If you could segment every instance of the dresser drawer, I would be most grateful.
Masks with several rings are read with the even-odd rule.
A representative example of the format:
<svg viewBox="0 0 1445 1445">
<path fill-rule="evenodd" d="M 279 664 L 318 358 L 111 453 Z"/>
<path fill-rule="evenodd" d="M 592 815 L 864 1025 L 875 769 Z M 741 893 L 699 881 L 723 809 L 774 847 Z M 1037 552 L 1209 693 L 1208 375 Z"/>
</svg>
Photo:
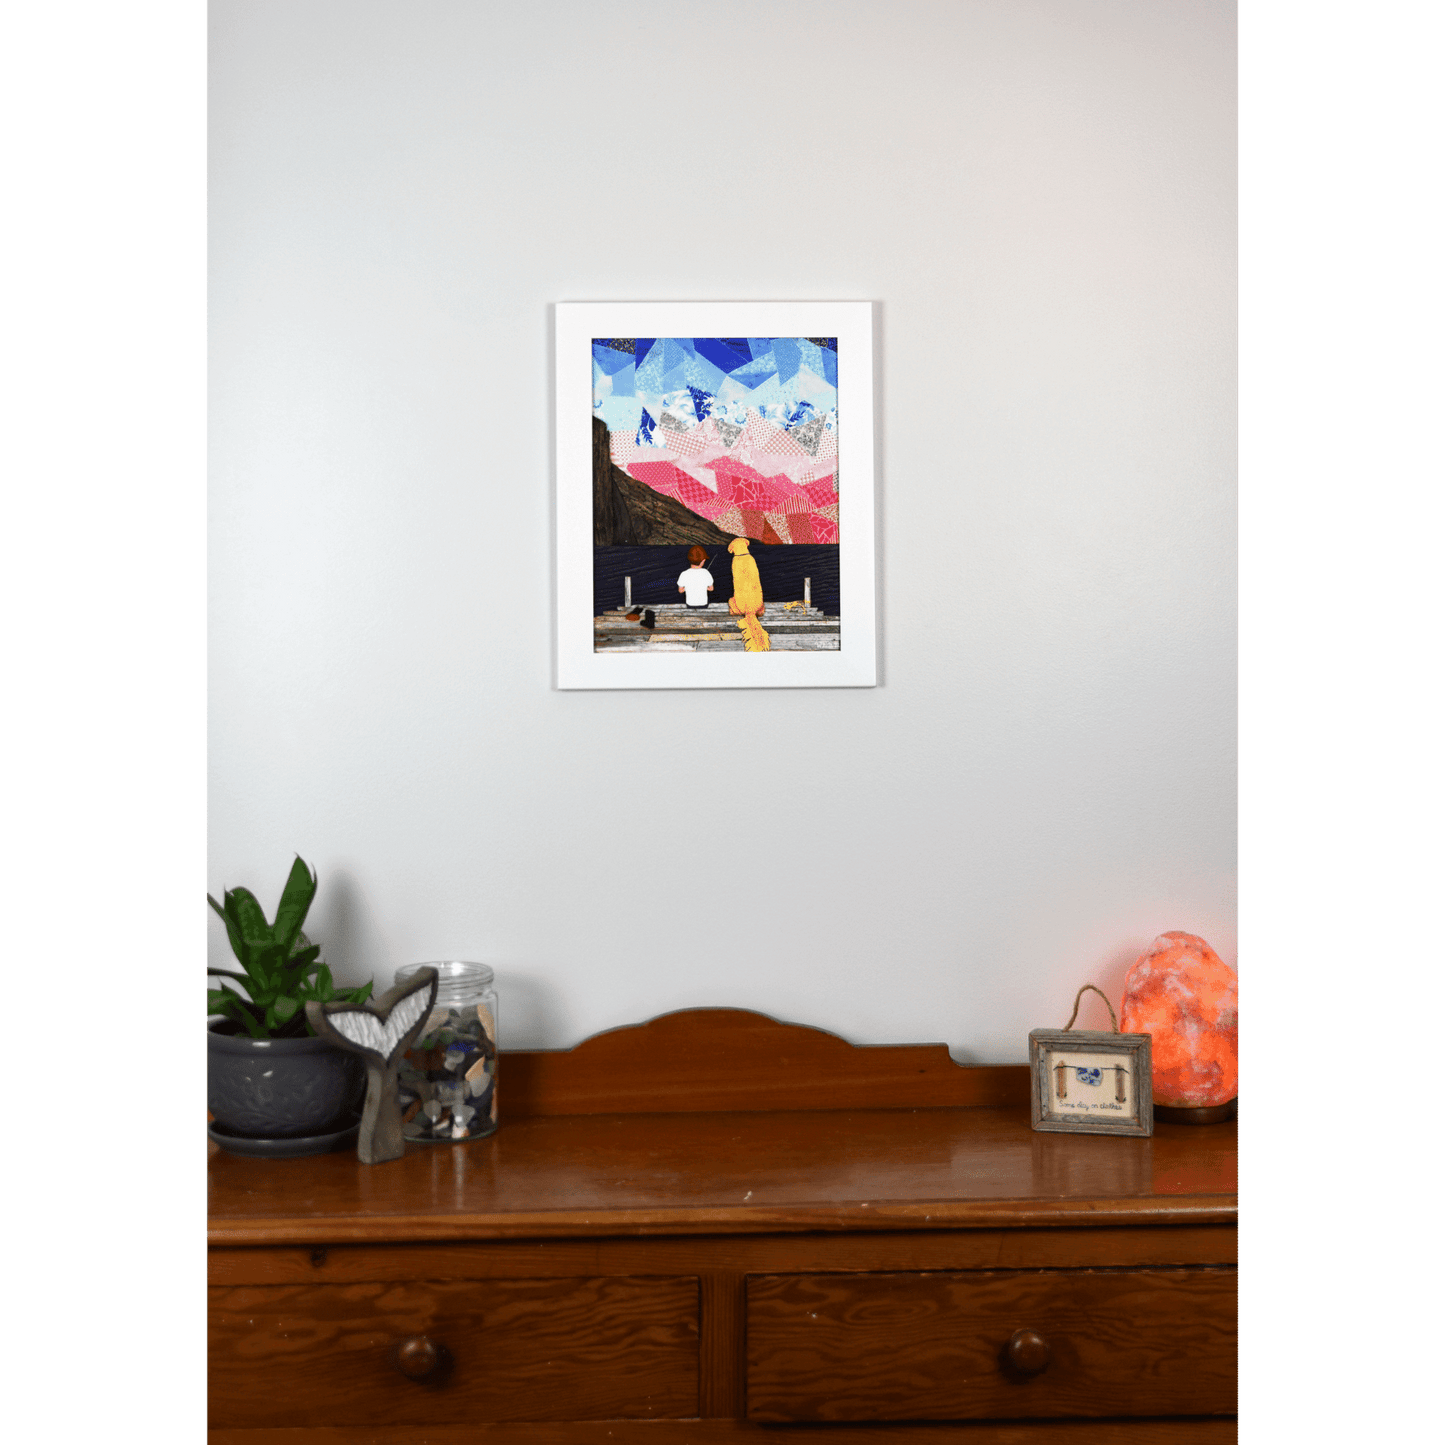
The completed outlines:
<svg viewBox="0 0 1445 1445">
<path fill-rule="evenodd" d="M 675 1417 L 694 1416 L 698 1406 L 698 1286 L 696 1278 L 618 1277 L 235 1287 L 210 1289 L 210 1414 L 212 1427 L 239 1427 Z M 424 1371 L 422 1378 L 408 1378 L 399 1365 Z"/>
<path fill-rule="evenodd" d="M 815 1421 L 1233 1414 L 1236 1400 L 1236 1271 L 1202 1268 L 873 1274 L 753 1275 L 747 1281 L 747 1415 L 758 1421 Z"/>
</svg>

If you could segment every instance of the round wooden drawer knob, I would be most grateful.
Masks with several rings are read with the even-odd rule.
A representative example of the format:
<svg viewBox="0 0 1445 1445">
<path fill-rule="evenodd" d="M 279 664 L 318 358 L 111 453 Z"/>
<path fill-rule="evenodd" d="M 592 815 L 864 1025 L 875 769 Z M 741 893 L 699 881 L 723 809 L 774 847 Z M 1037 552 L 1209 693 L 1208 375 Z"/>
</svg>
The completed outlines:
<svg viewBox="0 0 1445 1445">
<path fill-rule="evenodd" d="M 408 1378 L 418 1380 L 426 1378 L 436 1370 L 440 1356 L 437 1346 L 423 1334 L 404 1339 L 395 1349 L 394 1362 L 398 1370 Z"/>
<path fill-rule="evenodd" d="M 1029 1329 L 1019 1329 L 1013 1333 L 1006 1348 L 1007 1357 L 1011 1366 L 1022 1375 L 1036 1375 L 1044 1371 L 1050 1362 L 1051 1353 L 1048 1341 L 1036 1332 Z"/>
</svg>

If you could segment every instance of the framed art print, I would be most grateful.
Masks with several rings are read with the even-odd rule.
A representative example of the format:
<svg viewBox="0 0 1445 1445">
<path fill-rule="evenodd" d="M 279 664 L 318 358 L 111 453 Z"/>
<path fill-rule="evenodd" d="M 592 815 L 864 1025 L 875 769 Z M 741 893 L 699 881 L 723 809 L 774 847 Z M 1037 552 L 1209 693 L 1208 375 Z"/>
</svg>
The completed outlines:
<svg viewBox="0 0 1445 1445">
<path fill-rule="evenodd" d="M 1033 1030 L 1029 1036 L 1031 1075 L 1031 1126 L 1036 1131 L 1152 1136 L 1153 1129 L 1152 1078 L 1152 1035 L 1065 1029 Z"/>
<path fill-rule="evenodd" d="M 556 308 L 557 592 L 558 686 L 563 689 L 862 686 L 876 684 L 872 355 L 872 304 L 868 302 L 559 303 Z"/>
</svg>

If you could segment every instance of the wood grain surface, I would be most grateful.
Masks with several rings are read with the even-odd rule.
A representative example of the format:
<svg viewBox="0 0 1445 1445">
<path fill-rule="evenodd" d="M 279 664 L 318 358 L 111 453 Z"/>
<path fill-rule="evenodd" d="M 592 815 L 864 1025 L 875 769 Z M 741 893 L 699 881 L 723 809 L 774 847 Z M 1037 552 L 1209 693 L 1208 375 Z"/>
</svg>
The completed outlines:
<svg viewBox="0 0 1445 1445">
<path fill-rule="evenodd" d="M 212 1426 L 240 1427 L 667 1417 L 695 1417 L 698 1409 L 698 1281 L 690 1278 L 601 1278 L 287 1286 L 223 1287 L 210 1290 L 210 1405 Z M 420 1381 L 406 1378 L 395 1366 L 397 1346 L 414 1336 L 425 1336 L 439 1349 L 443 1367 Z"/>
<path fill-rule="evenodd" d="M 1232 1422 L 1200 1415 L 1233 1407 L 1217 1358 L 1231 1300 L 1189 1293 L 1236 1261 L 1235 1126 L 1158 1125 L 1153 1139 L 1049 1135 L 1029 1129 L 1027 1069 L 960 1069 L 941 1046 L 858 1049 L 831 1035 L 729 1010 L 700 1010 L 601 1036 L 565 1053 L 503 1055 L 503 1126 L 492 1138 L 459 1146 L 411 1145 L 399 1161 L 365 1167 L 347 1152 L 290 1161 L 210 1156 L 213 1445 L 567 1444 L 706 1445 L 781 1438 L 791 1427 L 744 1422 L 750 1388 L 769 1388 L 780 1420 L 845 1400 L 847 1409 L 971 1412 L 1032 1398 L 1032 1415 L 1113 1412 L 1107 1419 L 801 1425 L 812 1445 L 877 1445 L 884 1439 L 954 1445 L 1221 1445 L 1235 1436 Z M 999 1353 L 1021 1328 L 1048 1338 L 1047 1367 L 1030 1381 L 998 1385 Z M 1102 1350 L 1143 1380 L 1125 1400 L 1106 1366 L 1101 1395 L 1080 1383 Z M 1122 1324 L 1100 1323 L 1112 1290 L 1124 1289 Z M 424 1378 L 404 1379 L 392 1356 L 409 1339 L 407 1360 Z M 804 1327 L 792 1292 L 823 1301 Z M 997 1335 L 987 1374 L 978 1366 L 981 1334 Z"/>
<path fill-rule="evenodd" d="M 848 1275 L 824 1274 L 751 1277 L 747 1289 L 747 1414 L 758 1421 L 828 1421 L 1232 1414 L 1235 1410 L 1236 1276 L 1232 1269 L 1100 1270 Z M 1048 1363 L 1039 1373 L 1025 1375 L 1009 1367 L 1009 1340 L 1022 1329 L 1046 1340 Z"/>
<path fill-rule="evenodd" d="M 574 1423 L 474 1424 L 461 1439 L 468 1445 L 749 1445 L 781 1445 L 792 1439 L 803 1445 L 978 1445 L 1231 1445 L 1238 1439 L 1235 1422 L 1217 1419 L 1132 1420 L 1010 1423 L 903 1424 L 885 1425 L 813 1425 L 794 1430 L 729 1420 L 679 1421 L 594 1421 Z M 305 1429 L 211 1430 L 208 1445 L 459 1445 L 456 1427 L 368 1427 Z"/>
<path fill-rule="evenodd" d="M 402 1160 L 367 1167 L 345 1152 L 293 1160 L 254 1159 L 219 1152 L 210 1158 L 210 1241 L 215 1244 L 291 1244 L 700 1233 L 756 1233 L 1090 1225 L 1232 1223 L 1236 1215 L 1235 1125 L 1160 1125 L 1152 1139 L 1040 1134 L 1030 1130 L 1027 1106 L 732 1114 L 651 1114 L 543 1117 L 512 1121 L 489 1138 L 458 1146 L 410 1145 Z"/>
<path fill-rule="evenodd" d="M 1238 1230 L 1226 1225 L 1094 1229 L 1070 1228 L 762 1235 L 729 1235 L 528 1241 L 516 1240 L 429 1244 L 250 1247 L 213 1248 L 209 1257 L 211 1284 L 356 1283 L 418 1279 L 550 1278 L 599 1274 L 660 1274 L 683 1275 L 826 1271 L 898 1271 L 1236 1264 L 1238 1252 Z"/>
<path fill-rule="evenodd" d="M 1031 1079 L 1027 1065 L 964 1066 L 954 1063 L 944 1043 L 896 1046 L 855 1046 L 832 1033 L 743 1010 L 717 1008 L 684 1010 L 591 1037 L 569 1051 L 504 1052 L 500 1065 L 499 1105 L 502 1122 L 540 1115 L 631 1113 L 866 1109 L 1028 1104 Z"/>
<path fill-rule="evenodd" d="M 700 1275 L 701 1330 L 699 1354 L 699 1414 L 706 1418 L 735 1418 L 743 1415 L 745 1395 L 745 1275 L 735 1271 L 711 1271 Z"/>
</svg>

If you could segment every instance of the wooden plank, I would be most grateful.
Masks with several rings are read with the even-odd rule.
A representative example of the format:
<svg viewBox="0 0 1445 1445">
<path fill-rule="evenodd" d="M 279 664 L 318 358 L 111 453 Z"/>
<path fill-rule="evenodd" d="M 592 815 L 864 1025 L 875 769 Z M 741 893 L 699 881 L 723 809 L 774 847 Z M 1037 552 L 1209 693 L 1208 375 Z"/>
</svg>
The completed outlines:
<svg viewBox="0 0 1445 1445">
<path fill-rule="evenodd" d="M 697 626 L 680 624 L 669 626 L 660 621 L 653 629 L 646 629 L 635 623 L 627 623 L 619 627 L 594 627 L 594 638 L 607 641 L 694 638 L 718 638 L 742 633 L 735 622 L 710 626 Z M 772 636 L 792 635 L 803 636 L 838 636 L 841 630 L 837 622 L 797 622 L 793 623 L 766 623 L 764 629 Z"/>
<path fill-rule="evenodd" d="M 712 639 L 741 634 L 741 630 L 736 625 L 711 627 L 665 626 L 660 623 L 653 629 L 634 628 L 627 632 L 604 632 L 599 630 L 599 635 L 610 637 L 618 636 L 648 640 L 671 640 L 689 638 Z M 772 636 L 839 636 L 840 628 L 836 625 L 800 624 L 769 624 L 764 628 Z"/>
<path fill-rule="evenodd" d="M 700 1276 L 699 1413 L 706 1418 L 738 1418 L 744 1414 L 746 1353 L 745 1330 L 745 1275 L 739 1271 L 710 1271 Z"/>
<path fill-rule="evenodd" d="M 1166 1202 L 1090 1200 L 996 1205 L 939 1203 L 926 1210 L 921 1206 L 794 1207 L 771 1210 L 701 1209 L 508 1211 L 499 1215 L 464 1210 L 429 1214 L 407 1213 L 326 1217 L 294 1215 L 213 1218 L 208 1231 L 209 1242 L 218 1245 L 271 1244 L 280 1241 L 305 1244 L 629 1236 L 834 1230 L 859 1231 L 902 1228 L 944 1229 L 1088 1224 L 1105 1228 L 1151 1223 L 1204 1225 L 1236 1222 L 1235 1202 L 1215 1196 L 1185 1197 Z"/>
<path fill-rule="evenodd" d="M 654 636 L 650 641 L 630 640 L 598 643 L 593 650 L 640 653 L 675 652 L 734 652 L 747 650 L 740 634 L 737 638 L 678 640 Z M 770 638 L 772 651 L 804 651 L 808 650 L 839 651 L 842 643 L 836 635 L 830 638 L 802 638 L 774 635 Z"/>
<path fill-rule="evenodd" d="M 594 621 L 629 621 L 628 612 L 652 611 L 657 618 L 678 618 L 686 620 L 709 621 L 720 618 L 726 620 L 736 617 L 726 604 L 713 601 L 706 610 L 688 607 L 685 603 L 636 603 L 631 607 L 620 607 L 595 614 Z M 766 603 L 761 616 L 766 620 L 781 618 L 824 618 L 837 622 L 839 614 L 829 614 L 816 607 L 790 607 L 785 603 Z M 944 611 L 938 608 L 938 616 Z"/>
<path fill-rule="evenodd" d="M 633 636 L 719 635 L 739 630 L 736 618 L 721 618 L 704 622 L 658 618 L 653 629 L 644 628 L 640 622 L 627 620 L 613 623 L 594 623 L 594 635 L 608 637 Z M 764 619 L 764 627 L 769 633 L 826 634 L 840 632 L 839 619 Z"/>
<path fill-rule="evenodd" d="M 627 618 L 594 621 L 594 631 L 607 633 L 688 632 L 714 632 L 736 629 L 739 619 L 725 614 L 709 618 L 655 617 L 655 629 L 643 628 L 640 621 Z M 840 626 L 840 618 L 813 618 L 786 614 L 777 618 L 763 618 L 765 630 L 826 631 L 837 631 Z"/>
<path fill-rule="evenodd" d="M 507 1424 L 469 1423 L 460 1437 L 456 1424 L 254 1429 L 212 1429 L 207 1445 L 460 1445 L 604 1445 L 745 1445 L 749 1441 L 778 1445 L 780 1429 L 736 1420 L 711 1419 L 687 1421 L 637 1421 L 609 1420 Z M 890 1445 L 895 1442 L 914 1442 L 918 1445 L 1234 1445 L 1238 1438 L 1236 1422 L 1224 1419 L 1101 1420 L 1007 1423 L 891 1424 L 882 1435 L 878 1425 L 809 1425 L 803 1438 L 807 1445 Z"/>
<path fill-rule="evenodd" d="M 818 650 L 840 650 L 841 642 L 838 636 L 817 638 L 772 634 L 772 651 Z"/>
<path fill-rule="evenodd" d="M 615 640 L 601 639 L 594 644 L 594 651 L 617 652 L 646 652 L 659 650 L 657 644 L 652 644 L 646 639 L 627 638 Z M 697 650 L 695 645 L 685 641 L 670 642 L 665 650 L 676 651 L 693 651 Z M 733 650 L 724 646 L 719 650 Z M 741 648 L 741 636 L 738 644 Z"/>
<path fill-rule="evenodd" d="M 446 1280 L 652 1274 L 743 1277 L 747 1273 L 914 1271 L 1214 1265 L 1237 1264 L 1237 1229 L 1227 1225 L 1100 1229 L 1076 1228 L 837 1234 L 483 1241 L 425 1244 L 213 1248 L 209 1257 L 211 1284 L 367 1283 L 417 1279 Z"/>
<path fill-rule="evenodd" d="M 655 615 L 655 629 L 643 628 L 641 620 L 627 617 L 594 620 L 594 631 L 608 633 L 645 633 L 651 630 L 664 631 L 724 631 L 737 628 L 739 618 L 721 613 L 705 618 Z M 777 617 L 765 617 L 762 621 L 767 630 L 787 628 L 800 631 L 826 630 L 839 630 L 841 619 L 836 617 L 811 617 L 804 615 L 783 614 Z"/>
<path fill-rule="evenodd" d="M 621 646 L 684 642 L 712 642 L 729 640 L 743 635 L 741 629 L 734 627 L 698 628 L 677 627 L 669 628 L 660 625 L 652 630 L 630 626 L 626 631 L 597 629 L 594 634 L 594 646 L 614 648 Z M 778 626 L 765 628 L 771 638 L 789 637 L 826 639 L 840 637 L 841 633 L 837 626 Z"/>
<path fill-rule="evenodd" d="M 1230 1269 L 1006 1273 L 752 1276 L 747 1285 L 747 1417 L 772 1422 L 1157 1415 L 1171 1411 L 1189 1415 L 1232 1414 L 1236 1407 L 1236 1273 Z M 1011 1355 L 1011 1340 L 1029 1343 Z"/>
<path fill-rule="evenodd" d="M 962 1066 L 953 1062 L 945 1044 L 854 1046 L 833 1033 L 737 1009 L 690 1009 L 593 1036 L 567 1051 L 503 1052 L 499 1098 L 502 1122 L 533 1115 L 818 1109 L 828 1110 L 1028 1104 L 1030 1085 L 1028 1065 Z"/>
<path fill-rule="evenodd" d="M 632 607 L 619 607 L 599 614 L 596 620 L 624 619 L 628 610 L 653 610 L 659 616 L 685 616 L 701 618 L 732 617 L 726 602 L 711 601 L 706 610 L 691 608 L 682 602 L 636 604 Z M 803 616 L 830 617 L 835 621 L 837 614 L 827 614 L 815 606 L 800 606 L 789 608 L 785 599 L 778 602 L 766 601 L 762 615 L 765 619 L 780 616 Z"/>
</svg>

